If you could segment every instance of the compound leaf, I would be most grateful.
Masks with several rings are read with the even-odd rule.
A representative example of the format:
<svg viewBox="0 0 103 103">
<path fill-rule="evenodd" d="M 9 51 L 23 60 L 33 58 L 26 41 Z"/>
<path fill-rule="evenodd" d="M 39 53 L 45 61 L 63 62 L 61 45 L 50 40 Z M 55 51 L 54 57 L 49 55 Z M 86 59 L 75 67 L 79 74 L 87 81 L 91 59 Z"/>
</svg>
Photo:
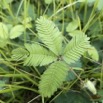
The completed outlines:
<svg viewBox="0 0 103 103">
<path fill-rule="evenodd" d="M 51 97 L 52 94 L 53 96 L 53 94 L 57 89 L 58 88 L 62 85 L 63 81 L 65 80 L 68 73 L 68 69 L 67 65 L 63 62 L 62 61 L 58 61 L 54 63 L 49 66 L 48 68 L 41 77 L 41 80 L 39 86 L 39 90 L 40 94 L 44 97 Z"/>
<path fill-rule="evenodd" d="M 83 33 L 84 34 L 78 35 L 73 36 L 72 40 L 69 42 L 64 50 L 64 54 L 63 57 L 64 61 L 68 63 L 68 64 L 75 63 L 81 56 L 82 54 L 83 56 L 84 52 L 86 52 L 89 47 L 90 49 L 90 45 L 88 40 L 90 39 Z"/>
<path fill-rule="evenodd" d="M 37 18 L 36 24 L 37 22 L 36 26 L 37 32 L 38 30 L 38 35 L 41 41 L 53 52 L 57 55 L 59 55 L 61 51 L 62 47 L 62 37 L 61 33 L 54 23 L 51 21 L 41 16 L 38 20 Z"/>
<path fill-rule="evenodd" d="M 57 57 L 52 53 L 45 49 L 45 48 L 38 44 L 25 44 L 25 46 L 29 53 L 29 55 L 26 59 L 24 63 L 24 65 L 32 66 L 36 66 L 41 65 L 39 66 L 45 65 L 49 65 L 47 64 L 54 62 L 52 61 L 56 61 Z"/>
</svg>

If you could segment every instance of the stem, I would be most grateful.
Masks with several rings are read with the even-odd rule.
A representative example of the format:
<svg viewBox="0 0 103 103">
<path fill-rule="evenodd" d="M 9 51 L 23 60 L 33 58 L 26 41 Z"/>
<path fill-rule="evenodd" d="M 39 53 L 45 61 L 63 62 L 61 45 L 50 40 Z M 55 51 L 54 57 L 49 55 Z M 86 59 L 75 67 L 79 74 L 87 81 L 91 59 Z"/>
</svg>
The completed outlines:
<svg viewBox="0 0 103 103">
<path fill-rule="evenodd" d="M 51 18 L 63 10 L 74 5 L 79 2 L 81 1 L 79 0 L 77 1 L 76 1 L 72 3 L 67 5 L 60 9 L 56 12 L 49 18 Z"/>
</svg>

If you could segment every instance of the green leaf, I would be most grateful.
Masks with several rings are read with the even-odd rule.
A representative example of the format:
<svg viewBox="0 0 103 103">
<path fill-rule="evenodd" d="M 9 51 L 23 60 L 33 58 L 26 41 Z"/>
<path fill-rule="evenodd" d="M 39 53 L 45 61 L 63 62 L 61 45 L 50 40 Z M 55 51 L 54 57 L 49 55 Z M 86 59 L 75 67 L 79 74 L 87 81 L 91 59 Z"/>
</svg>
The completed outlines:
<svg viewBox="0 0 103 103">
<path fill-rule="evenodd" d="M 64 62 L 60 61 L 58 61 L 54 63 L 49 66 L 48 68 L 41 77 L 41 80 L 39 86 L 39 90 L 40 94 L 44 97 L 51 97 L 51 94 L 52 96 L 54 92 L 58 90 L 56 89 L 59 88 L 62 84 L 64 80 L 65 80 L 68 73 L 68 69 L 69 70 L 67 66 Z"/>
<path fill-rule="evenodd" d="M 92 6 L 95 2 L 97 0 L 84 0 L 85 3 L 89 5 L 87 6 Z"/>
<path fill-rule="evenodd" d="M 14 0 L 0 0 L 0 6 L 1 4 L 3 9 L 7 9 L 9 7 L 9 3 L 10 3 Z"/>
<path fill-rule="evenodd" d="M 32 66 L 36 66 L 40 65 L 40 66 L 44 65 L 48 65 L 48 64 L 52 63 L 52 62 L 57 60 L 57 57 L 52 53 L 47 50 L 38 44 L 25 44 L 25 46 L 29 53 L 29 55 L 26 59 L 24 63 L 24 65 Z"/>
<path fill-rule="evenodd" d="M 26 28 L 31 28 L 32 26 L 30 22 L 32 21 L 32 18 L 31 17 L 27 17 L 22 21 L 21 22 L 24 26 Z"/>
<path fill-rule="evenodd" d="M 27 10 L 28 16 L 32 18 L 32 20 L 35 20 L 37 15 L 36 12 L 36 7 L 34 6 L 35 5 L 30 3 L 28 6 L 28 12 Z"/>
<path fill-rule="evenodd" d="M 36 24 L 37 22 L 36 26 L 37 32 L 38 30 L 38 35 L 40 39 L 51 51 L 57 55 L 61 54 L 62 44 L 62 40 L 63 38 L 61 33 L 54 23 L 52 21 L 48 20 L 45 18 L 41 16 L 38 20 L 37 18 Z"/>
<path fill-rule="evenodd" d="M 103 0 L 99 0 L 98 5 L 97 9 L 98 7 L 98 10 L 102 10 L 103 8 Z"/>
<path fill-rule="evenodd" d="M 87 0 L 87 1 L 90 5 L 90 3 L 93 3 L 97 0 Z M 85 1 L 86 1 L 86 0 L 85 0 Z"/>
<path fill-rule="evenodd" d="M 17 25 L 13 27 L 10 32 L 10 39 L 14 39 L 20 36 L 25 30 L 24 26 L 22 25 Z"/>
<path fill-rule="evenodd" d="M 64 50 L 63 58 L 65 62 L 69 64 L 74 63 L 77 61 L 78 61 L 79 58 L 80 60 L 81 55 L 85 54 L 83 53 L 86 52 L 89 47 L 90 49 L 90 45 L 88 40 L 90 39 L 84 34 L 80 34 L 82 35 L 75 35 L 70 42 L 69 42 Z"/>
<path fill-rule="evenodd" d="M 12 53 L 12 59 L 17 61 L 24 60 L 26 57 L 27 59 L 28 54 L 29 55 L 28 51 L 22 48 L 17 48 L 13 50 Z"/>
<path fill-rule="evenodd" d="M 2 48 L 6 46 L 8 42 L 8 40 L 4 39 L 0 39 L 0 47 Z"/>
<path fill-rule="evenodd" d="M 74 36 L 78 35 L 82 35 L 83 33 L 83 32 L 79 30 L 76 30 L 69 32 L 69 35 L 73 37 Z"/>
<path fill-rule="evenodd" d="M 10 3 L 14 0 L 4 0 L 8 3 Z"/>
<path fill-rule="evenodd" d="M 98 91 L 98 95 L 102 97 L 99 99 L 103 101 L 103 89 L 99 89 Z"/>
<path fill-rule="evenodd" d="M 48 4 L 52 3 L 54 1 L 52 0 L 45 0 L 45 3 Z"/>
<path fill-rule="evenodd" d="M 2 8 L 5 9 L 9 8 L 9 3 L 10 3 L 14 0 L 0 0 L 0 5 L 2 5 Z"/>
<path fill-rule="evenodd" d="M 32 18 L 30 17 L 26 17 L 22 22 L 21 20 L 22 24 L 26 24 L 32 21 Z"/>
<path fill-rule="evenodd" d="M 4 84 L 5 86 L 5 81 L 4 80 L 0 80 L 0 84 L 2 84 L 3 85 Z M 0 85 L 0 90 L 2 90 L 4 86 L 2 86 Z"/>
<path fill-rule="evenodd" d="M 78 61 L 74 62 L 76 63 L 72 63 L 68 66 L 72 67 L 75 67 L 82 68 L 82 62 L 79 58 Z"/>
<path fill-rule="evenodd" d="M 78 20 L 75 20 L 71 22 L 67 25 L 66 30 L 68 32 L 74 31 L 74 30 L 78 28 L 79 24 L 78 25 Z"/>
<path fill-rule="evenodd" d="M 91 58 L 96 61 L 100 60 L 99 59 L 99 55 L 98 52 L 95 47 L 92 46 L 92 47 L 88 49 L 88 53 Z"/>
<path fill-rule="evenodd" d="M 71 81 L 76 79 L 77 78 L 75 74 L 71 71 L 69 71 L 67 76 L 66 77 L 66 81 Z"/>
<path fill-rule="evenodd" d="M 78 0 L 78 2 L 85 2 L 85 0 Z"/>
<path fill-rule="evenodd" d="M 97 3 L 97 5 L 98 6 L 96 6 L 98 10 L 102 10 L 103 6 L 102 3 L 103 5 L 103 0 L 85 0 L 85 2 L 87 2 L 89 6 L 92 6 L 96 1 Z M 97 2 L 97 1 L 98 1 L 99 2 Z"/>
<path fill-rule="evenodd" d="M 8 39 L 9 37 L 8 32 L 8 28 L 7 28 L 6 24 L 2 23 L 1 21 L 0 23 L 0 39 Z"/>
<path fill-rule="evenodd" d="M 63 93 L 57 97 L 54 103 L 92 103 L 92 100 L 91 102 L 87 94 L 83 91 L 83 92 L 70 91 L 66 93 Z"/>
</svg>

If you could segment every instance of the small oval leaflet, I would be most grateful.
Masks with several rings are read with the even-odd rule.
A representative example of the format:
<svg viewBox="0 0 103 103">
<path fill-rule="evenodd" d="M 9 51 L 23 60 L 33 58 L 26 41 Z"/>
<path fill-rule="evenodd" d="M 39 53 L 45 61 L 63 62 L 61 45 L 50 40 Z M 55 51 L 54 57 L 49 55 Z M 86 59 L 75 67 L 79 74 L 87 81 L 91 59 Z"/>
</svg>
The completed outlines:
<svg viewBox="0 0 103 103">
<path fill-rule="evenodd" d="M 96 61 L 100 60 L 99 59 L 99 55 L 98 52 L 95 47 L 92 46 L 92 47 L 88 49 L 88 53 L 91 58 Z"/>
<path fill-rule="evenodd" d="M 10 32 L 10 39 L 15 39 L 15 38 L 20 36 L 25 30 L 24 26 L 22 25 L 17 25 L 13 27 Z"/>
<path fill-rule="evenodd" d="M 0 39 L 8 39 L 8 29 L 6 25 L 4 23 L 0 22 Z"/>
</svg>

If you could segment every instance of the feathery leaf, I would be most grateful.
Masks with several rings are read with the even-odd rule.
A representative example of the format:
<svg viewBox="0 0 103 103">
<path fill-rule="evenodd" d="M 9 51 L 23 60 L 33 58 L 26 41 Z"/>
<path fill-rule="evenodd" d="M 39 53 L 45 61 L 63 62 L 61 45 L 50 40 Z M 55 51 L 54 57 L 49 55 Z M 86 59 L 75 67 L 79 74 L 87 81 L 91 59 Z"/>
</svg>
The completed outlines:
<svg viewBox="0 0 103 103">
<path fill-rule="evenodd" d="M 90 45 L 88 40 L 90 39 L 83 33 L 83 34 L 73 36 L 72 40 L 68 43 L 64 51 L 63 59 L 64 59 L 66 63 L 71 64 L 69 63 L 74 63 L 82 56 L 80 55 L 84 55 L 82 54 L 87 51 L 88 48 L 90 48 Z"/>
<path fill-rule="evenodd" d="M 16 48 L 18 49 L 14 49 L 12 52 L 12 59 L 17 61 L 24 60 L 26 57 L 27 59 L 28 54 L 29 55 L 28 51 L 22 48 Z"/>
<path fill-rule="evenodd" d="M 68 72 L 68 68 L 66 64 L 62 61 L 58 61 L 54 63 L 49 66 L 48 68 L 41 77 L 41 80 L 39 86 L 39 90 L 40 94 L 44 97 L 50 97 L 52 94 L 53 96 L 53 94 L 57 89 L 58 88 L 62 85 L 63 81 L 65 80 L 68 73 L 67 70 Z"/>
<path fill-rule="evenodd" d="M 25 46 L 29 53 L 29 55 L 24 62 L 24 65 L 33 66 L 39 66 L 37 65 L 43 66 L 41 65 L 46 65 L 53 62 L 54 61 L 58 60 L 57 59 L 56 55 L 55 55 L 49 51 L 47 50 L 43 47 L 38 44 L 25 44 Z"/>
<path fill-rule="evenodd" d="M 54 53 L 57 55 L 59 55 L 61 51 L 62 47 L 62 41 L 63 37 L 62 37 L 61 33 L 54 23 L 52 21 L 45 19 L 47 18 L 41 17 L 38 19 L 37 18 L 36 24 L 36 28 L 38 32 L 39 39 Z"/>
</svg>

